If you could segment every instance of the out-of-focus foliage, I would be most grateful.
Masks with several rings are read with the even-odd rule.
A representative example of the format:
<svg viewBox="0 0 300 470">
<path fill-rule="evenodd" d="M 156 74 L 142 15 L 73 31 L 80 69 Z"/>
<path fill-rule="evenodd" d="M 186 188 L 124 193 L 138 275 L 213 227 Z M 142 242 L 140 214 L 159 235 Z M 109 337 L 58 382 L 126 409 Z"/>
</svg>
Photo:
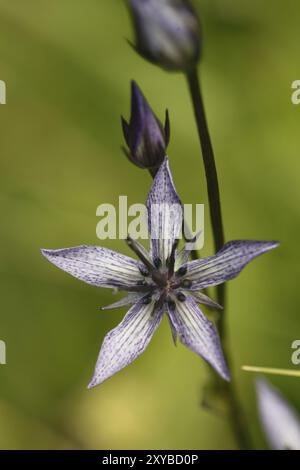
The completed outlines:
<svg viewBox="0 0 300 470">
<path fill-rule="evenodd" d="M 95 390 L 86 390 L 103 337 L 122 317 L 125 311 L 100 312 L 97 307 L 112 301 L 110 292 L 85 285 L 50 265 L 38 252 L 41 247 L 58 248 L 81 244 L 101 244 L 127 253 L 126 245 L 121 241 L 100 242 L 96 237 L 96 207 L 103 202 L 117 203 L 119 195 L 128 195 L 130 203 L 144 202 L 151 180 L 148 174 L 129 164 L 120 150 L 122 139 L 119 114 L 129 115 L 129 80 L 135 78 L 157 114 L 162 116 L 166 107 L 170 109 L 172 136 L 169 154 L 177 188 L 184 202 L 207 202 L 203 169 L 187 90 L 182 75 L 165 73 L 144 61 L 131 50 L 124 38 L 132 37 L 127 11 L 122 0 L 13 0 L 0 0 L 0 78 L 7 82 L 7 105 L 0 107 L 0 174 L 1 228 L 0 269 L 1 302 L 0 337 L 7 343 L 7 365 L 0 365 L 0 448 L 235 448 L 227 423 L 198 407 L 207 370 L 202 361 L 183 347 L 174 348 L 166 320 L 145 354 L 129 367 Z M 295 0 L 241 1 L 225 0 L 196 0 L 195 5 L 201 11 L 205 42 L 201 70 L 206 106 L 218 164 L 227 239 L 243 238 L 280 239 L 281 248 L 253 262 L 240 277 L 229 285 L 229 310 L 230 335 L 240 391 L 256 446 L 265 446 L 256 415 L 252 376 L 239 370 L 244 363 L 291 368 L 291 344 L 300 334 L 298 271 L 300 142 L 299 137 L 300 108 L 291 104 L 291 81 L 300 79 L 299 58 L 299 3 Z M 277 377 L 273 380 L 296 407 L 300 408 L 300 383 L 298 379 Z M 213 253 L 207 209 L 205 254 Z"/>
</svg>

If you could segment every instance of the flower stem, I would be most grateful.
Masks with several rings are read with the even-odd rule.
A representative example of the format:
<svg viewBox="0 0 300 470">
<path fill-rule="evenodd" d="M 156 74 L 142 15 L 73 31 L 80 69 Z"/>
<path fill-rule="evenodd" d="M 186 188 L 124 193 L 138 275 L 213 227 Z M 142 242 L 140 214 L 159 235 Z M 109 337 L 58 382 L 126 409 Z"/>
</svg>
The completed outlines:
<svg viewBox="0 0 300 470">
<path fill-rule="evenodd" d="M 218 178 L 213 149 L 208 128 L 205 111 L 198 74 L 196 68 L 186 75 L 192 100 L 199 138 L 201 146 L 206 177 L 209 203 L 210 215 L 212 226 L 214 240 L 215 252 L 219 251 L 223 246 L 225 241 L 223 226 Z M 222 284 L 217 287 L 218 303 L 225 308 L 225 284 Z M 219 331 L 221 337 L 225 336 L 225 332 L 224 315 L 222 314 L 219 321 Z"/>
<path fill-rule="evenodd" d="M 217 252 L 224 244 L 224 235 L 221 211 L 220 194 L 213 149 L 209 133 L 200 86 L 198 75 L 196 69 L 187 75 L 188 83 L 193 105 L 202 152 L 205 169 L 210 210 L 215 246 Z"/>
<path fill-rule="evenodd" d="M 214 240 L 215 252 L 219 251 L 224 244 L 225 239 L 224 234 L 222 217 L 219 186 L 216 166 L 213 149 L 208 127 L 198 74 L 196 68 L 187 73 L 187 80 L 192 102 L 202 153 L 205 170 L 209 203 L 210 215 Z M 250 441 L 247 428 L 244 421 L 244 417 L 236 394 L 234 380 L 229 383 L 225 382 L 220 382 L 220 378 L 216 378 L 216 389 L 219 394 L 226 402 L 232 429 L 239 447 L 243 449 L 251 448 Z M 225 314 L 226 292 L 225 283 L 217 287 L 217 302 L 224 307 L 218 323 L 218 327 L 224 353 L 226 360 L 230 368 L 230 357 L 225 326 Z"/>
</svg>

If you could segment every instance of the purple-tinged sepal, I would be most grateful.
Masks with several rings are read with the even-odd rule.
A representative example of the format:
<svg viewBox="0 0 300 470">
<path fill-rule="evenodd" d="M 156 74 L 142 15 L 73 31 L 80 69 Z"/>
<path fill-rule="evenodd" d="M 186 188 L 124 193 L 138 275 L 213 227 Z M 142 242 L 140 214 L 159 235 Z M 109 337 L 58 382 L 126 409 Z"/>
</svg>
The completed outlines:
<svg viewBox="0 0 300 470">
<path fill-rule="evenodd" d="M 95 246 L 89 246 L 83 245 L 77 247 L 62 249 L 51 250 L 45 249 L 41 250 L 43 255 L 53 264 L 62 270 L 83 281 L 94 286 L 110 288 L 129 291 L 137 286 L 137 284 L 143 280 L 139 267 L 139 263 L 135 260 L 106 248 Z"/>
<path fill-rule="evenodd" d="M 155 170 L 161 165 L 165 156 L 170 137 L 170 128 L 168 111 L 166 111 L 165 123 L 164 127 L 152 110 L 149 104 L 137 84 L 133 81 L 131 87 L 132 92 L 131 101 L 131 115 L 129 124 L 122 116 L 122 125 L 124 137 L 128 148 L 124 148 L 124 152 L 131 162 L 141 168 Z"/>
<path fill-rule="evenodd" d="M 300 419 L 298 414 L 277 389 L 274 388 L 270 383 L 260 378 L 256 383 L 256 387 L 258 402 L 258 406 L 261 422 L 267 439 L 270 445 L 273 450 L 300 450 Z"/>
<path fill-rule="evenodd" d="M 128 295 L 113 303 L 100 308 L 102 309 L 100 310 L 107 310 L 118 309 L 118 308 L 133 304 L 140 300 L 146 294 L 141 293 L 129 292 L 129 294 Z"/>
<path fill-rule="evenodd" d="M 134 47 L 141 56 L 155 64 L 165 69 L 173 71 L 186 71 L 195 67 L 200 57 L 201 49 L 201 32 L 199 20 L 195 11 L 188 0 L 128 0 L 128 4 L 131 14 L 135 31 L 136 41 Z"/>
<path fill-rule="evenodd" d="M 186 276 L 191 282 L 191 290 L 200 290 L 212 286 L 218 285 L 228 281 L 236 277 L 243 269 L 250 262 L 257 257 L 279 246 L 278 241 L 236 240 L 226 243 L 224 246 L 216 255 L 188 262 L 185 266 L 186 270 Z"/>
<path fill-rule="evenodd" d="M 88 388 L 95 387 L 128 365 L 144 352 L 161 321 L 163 311 L 155 309 L 155 299 L 149 302 L 145 299 L 141 299 L 133 305 L 133 307 L 129 310 L 120 324 L 106 335 L 100 350 L 95 369 L 94 374 Z"/>
<path fill-rule="evenodd" d="M 174 254 L 174 246 L 176 249 L 177 240 L 181 238 L 182 232 L 183 210 L 181 201 L 176 191 L 169 165 L 169 161 L 166 156 L 155 177 L 147 199 L 148 223 L 149 234 L 151 239 L 151 253 L 153 262 L 166 266 Z"/>
<path fill-rule="evenodd" d="M 205 317 L 198 306 L 196 301 L 193 297 L 184 295 L 168 303 L 168 313 L 170 320 L 176 331 L 181 342 L 191 350 L 199 355 L 212 366 L 221 377 L 226 381 L 230 381 L 230 374 L 224 356 L 219 336 L 214 324 Z"/>
</svg>

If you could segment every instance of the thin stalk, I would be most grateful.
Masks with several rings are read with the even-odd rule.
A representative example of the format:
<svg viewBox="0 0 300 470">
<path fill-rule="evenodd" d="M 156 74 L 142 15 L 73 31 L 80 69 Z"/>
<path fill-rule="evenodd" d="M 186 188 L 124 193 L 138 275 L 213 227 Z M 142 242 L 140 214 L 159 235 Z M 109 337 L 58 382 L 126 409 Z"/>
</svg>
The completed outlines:
<svg viewBox="0 0 300 470">
<path fill-rule="evenodd" d="M 209 204 L 210 215 L 214 240 L 215 252 L 219 251 L 223 246 L 225 241 L 222 217 L 219 186 L 216 166 L 213 149 L 208 127 L 198 74 L 196 69 L 187 74 L 187 79 L 193 107 L 202 152 L 205 171 Z M 220 284 L 217 288 L 218 303 L 224 307 L 226 300 L 225 284 Z M 218 326 L 221 338 L 226 335 L 224 317 L 224 311 L 220 318 Z"/>
<path fill-rule="evenodd" d="M 196 70 L 194 70 L 187 75 L 188 84 L 192 100 L 197 127 L 201 145 L 206 176 L 208 194 L 210 209 L 210 213 L 213 231 L 214 241 L 216 252 L 224 245 L 224 234 L 221 210 L 220 195 L 217 173 L 213 149 L 209 133 L 202 96 L 198 75 Z"/>
<path fill-rule="evenodd" d="M 248 366 L 244 365 L 246 366 L 242 366 L 242 370 L 244 371 L 258 373 L 275 375 L 286 376 L 295 377 L 299 377 L 300 379 L 300 371 L 296 370 L 288 369 L 283 369 L 266 367 Z"/>
<path fill-rule="evenodd" d="M 198 74 L 196 68 L 187 74 L 187 80 L 192 102 L 202 153 L 205 170 L 210 213 L 215 249 L 216 252 L 221 249 L 225 241 L 221 209 L 220 194 L 217 172 L 213 149 L 208 127 Z M 240 448 L 245 449 L 250 448 L 250 440 L 244 418 L 235 389 L 234 379 L 230 382 L 220 382 L 220 378 L 216 378 L 216 385 L 219 392 L 223 396 L 227 403 L 231 426 L 237 442 Z M 225 357 L 230 368 L 231 363 L 227 338 L 225 327 L 225 318 L 226 290 L 225 283 L 217 287 L 217 300 L 219 304 L 223 306 L 224 310 L 220 316 L 218 327 Z"/>
</svg>

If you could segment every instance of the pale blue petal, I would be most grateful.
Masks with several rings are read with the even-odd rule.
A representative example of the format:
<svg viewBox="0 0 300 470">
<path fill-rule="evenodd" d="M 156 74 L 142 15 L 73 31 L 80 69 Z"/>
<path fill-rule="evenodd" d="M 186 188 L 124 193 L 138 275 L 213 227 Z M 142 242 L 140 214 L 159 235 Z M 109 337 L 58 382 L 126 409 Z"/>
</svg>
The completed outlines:
<svg viewBox="0 0 300 470">
<path fill-rule="evenodd" d="M 267 439 L 270 445 L 273 450 L 300 450 L 300 421 L 299 417 L 294 409 L 281 394 L 278 390 L 273 387 L 270 383 L 262 379 L 256 381 L 256 386 L 259 412 L 263 428 Z"/>
<path fill-rule="evenodd" d="M 121 323 L 107 334 L 104 339 L 97 361 L 93 377 L 89 385 L 89 388 L 95 387 L 128 365 L 144 352 L 161 321 L 162 315 L 162 311 L 155 311 L 155 299 L 146 305 L 143 299 L 134 305 L 128 312 Z"/>
<path fill-rule="evenodd" d="M 218 333 L 212 322 L 205 317 L 198 306 L 196 301 L 192 297 L 188 297 L 182 302 L 176 299 L 174 305 L 169 304 L 169 313 L 172 324 L 176 329 L 178 336 L 182 343 L 194 352 L 201 356 L 205 360 L 218 372 L 223 379 L 230 380 L 230 375 L 223 353 Z"/>
<path fill-rule="evenodd" d="M 151 250 L 153 260 L 158 259 L 164 264 L 171 254 L 173 245 L 175 240 L 181 237 L 183 216 L 182 205 L 175 188 L 169 166 L 168 158 L 166 157 L 159 170 L 153 182 L 147 201 L 149 235 L 151 238 Z"/>
<path fill-rule="evenodd" d="M 140 272 L 138 262 L 128 257 L 108 249 L 96 246 L 77 246 L 79 247 L 53 250 L 42 250 L 42 254 L 53 264 L 75 277 L 89 284 L 96 286 L 124 289 L 130 288 L 134 288 L 138 282 L 144 280 Z"/>
<path fill-rule="evenodd" d="M 270 241 L 261 241 L 240 240 L 229 242 L 214 256 L 189 262 L 185 265 L 187 269 L 187 274 L 181 279 L 189 279 L 192 283 L 191 290 L 199 290 L 210 286 L 214 286 L 225 282 L 235 278 L 248 263 L 258 256 L 271 250 L 278 246 L 278 242 Z"/>
</svg>

